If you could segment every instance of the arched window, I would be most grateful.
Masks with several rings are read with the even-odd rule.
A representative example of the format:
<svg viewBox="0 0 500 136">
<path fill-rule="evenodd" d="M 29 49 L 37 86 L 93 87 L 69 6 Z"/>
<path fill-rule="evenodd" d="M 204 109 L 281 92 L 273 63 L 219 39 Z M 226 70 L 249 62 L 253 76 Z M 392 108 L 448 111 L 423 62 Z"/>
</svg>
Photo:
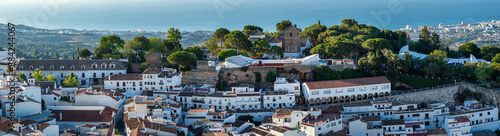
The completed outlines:
<svg viewBox="0 0 500 136">
<path fill-rule="evenodd" d="M 293 37 L 293 33 L 290 33 L 290 37 Z"/>
</svg>

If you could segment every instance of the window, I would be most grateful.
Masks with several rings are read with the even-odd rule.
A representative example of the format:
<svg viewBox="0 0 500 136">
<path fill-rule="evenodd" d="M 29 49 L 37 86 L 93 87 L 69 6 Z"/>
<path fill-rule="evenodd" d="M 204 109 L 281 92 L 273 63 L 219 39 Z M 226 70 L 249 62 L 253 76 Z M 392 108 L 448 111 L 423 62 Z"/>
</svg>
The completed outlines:
<svg viewBox="0 0 500 136">
<path fill-rule="evenodd" d="M 92 64 L 92 69 L 96 69 L 97 68 L 97 64 Z"/>
<path fill-rule="evenodd" d="M 361 87 L 360 86 L 359 91 L 366 91 L 366 87 Z"/>
<path fill-rule="evenodd" d="M 38 67 L 41 69 L 43 69 L 45 67 L 42 65 Z"/>
<path fill-rule="evenodd" d="M 293 33 L 288 34 L 291 36 L 289 37 L 293 37 Z"/>
<path fill-rule="evenodd" d="M 382 89 L 388 89 L 389 87 L 389 85 L 384 85 L 383 84 Z"/>
<path fill-rule="evenodd" d="M 106 64 L 101 64 L 101 68 L 106 68 Z"/>
<path fill-rule="evenodd" d="M 56 97 L 54 97 L 54 100 L 56 100 Z"/>
<path fill-rule="evenodd" d="M 119 87 L 120 86 L 118 81 L 117 83 L 116 81 L 116 86 Z"/>
<path fill-rule="evenodd" d="M 324 90 L 324 94 L 331 94 L 331 90 Z"/>
<path fill-rule="evenodd" d="M 121 83 L 124 85 L 122 86 L 126 86 L 125 82 Z"/>
<path fill-rule="evenodd" d="M 104 78 L 105 77 L 105 73 L 102 73 L 102 77 Z"/>
<path fill-rule="evenodd" d="M 64 77 L 64 75 L 65 74 L 61 73 L 61 77 Z"/>
<path fill-rule="evenodd" d="M 81 69 L 85 69 L 85 65 L 83 65 L 82 64 Z"/>
<path fill-rule="evenodd" d="M 115 64 L 113 63 L 111 63 L 110 66 L 110 68 L 115 68 Z"/>
<path fill-rule="evenodd" d="M 371 86 L 371 90 L 377 90 L 378 89 L 377 86 Z"/>
<path fill-rule="evenodd" d="M 136 86 L 135 82 L 133 82 L 133 86 Z"/>
<path fill-rule="evenodd" d="M 311 94 L 314 95 L 318 95 L 319 93 L 319 91 L 312 91 Z"/>
<path fill-rule="evenodd" d="M 348 88 L 348 92 L 354 92 L 356 90 L 353 88 Z"/>
<path fill-rule="evenodd" d="M 419 114 L 413 114 L 413 117 L 419 117 L 421 115 Z"/>
<path fill-rule="evenodd" d="M 490 112 L 487 112 L 487 115 L 490 115 Z"/>
<path fill-rule="evenodd" d="M 33 69 L 33 66 L 29 66 L 29 69 Z"/>
<path fill-rule="evenodd" d="M 96 77 L 96 73 L 93 73 L 93 77 Z"/>
<path fill-rule="evenodd" d="M 295 86 L 295 88 L 294 86 L 295 90 L 299 90 L 299 86 Z"/>
<path fill-rule="evenodd" d="M 64 66 L 60 66 L 60 69 L 64 69 Z"/>
<path fill-rule="evenodd" d="M 479 113 L 479 116 L 482 117 L 482 113 Z"/>
<path fill-rule="evenodd" d="M 85 73 L 82 73 L 82 77 L 84 78 L 85 77 Z"/>
<path fill-rule="evenodd" d="M 341 89 L 336 89 L 336 93 L 342 93 L 344 91 Z"/>
</svg>

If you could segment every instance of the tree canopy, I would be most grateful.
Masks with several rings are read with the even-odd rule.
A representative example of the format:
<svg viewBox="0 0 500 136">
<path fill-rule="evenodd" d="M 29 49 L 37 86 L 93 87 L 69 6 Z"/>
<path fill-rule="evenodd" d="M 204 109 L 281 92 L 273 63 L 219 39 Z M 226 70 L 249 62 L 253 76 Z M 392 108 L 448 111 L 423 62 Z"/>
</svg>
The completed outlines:
<svg viewBox="0 0 500 136">
<path fill-rule="evenodd" d="M 244 27 L 243 31 L 246 36 L 248 36 L 253 32 L 256 30 L 258 30 L 262 32 L 263 30 L 261 27 L 253 25 L 248 25 L 244 26 Z"/>
<path fill-rule="evenodd" d="M 249 51 L 252 46 L 252 42 L 248 40 L 248 37 L 242 32 L 237 30 L 233 30 L 235 31 L 232 31 L 224 37 L 226 38 L 225 43 L 224 43 L 227 49 L 228 48 L 234 49 L 238 52 L 240 50 L 244 50 Z"/>
<path fill-rule="evenodd" d="M 260 58 L 264 56 L 262 55 L 269 53 L 270 44 L 266 41 L 268 40 L 261 39 L 259 40 L 254 42 L 251 51 L 252 49 L 251 54 L 255 56 L 255 55 L 259 57 Z"/>
<path fill-rule="evenodd" d="M 276 26 L 276 30 L 279 32 L 283 32 L 284 30 L 292 25 L 292 22 L 288 20 L 284 20 L 282 21 L 277 23 Z"/>
<path fill-rule="evenodd" d="M 82 58 L 86 58 L 92 55 L 92 52 L 86 48 L 83 49 L 78 51 L 78 57 Z"/>
<path fill-rule="evenodd" d="M 226 58 L 237 55 L 238 54 L 235 50 L 231 49 L 225 49 L 227 50 L 223 50 L 220 52 L 219 53 L 218 58 L 219 56 L 219 60 L 224 61 L 225 61 Z"/>
<path fill-rule="evenodd" d="M 77 79 L 76 75 L 73 74 L 73 73 L 69 73 L 71 74 L 66 75 L 65 80 L 63 82 L 63 87 L 78 87 L 80 84 L 78 80 Z"/>
<path fill-rule="evenodd" d="M 465 44 L 460 46 L 459 48 L 459 52 L 461 52 L 464 56 L 465 57 L 469 57 L 470 55 L 471 54 L 477 57 L 479 57 L 480 52 L 481 52 L 480 48 L 478 48 L 476 44 L 472 43 L 467 43 Z"/>
<path fill-rule="evenodd" d="M 101 55 L 110 54 L 117 54 L 118 52 L 118 48 L 123 49 L 124 45 L 124 41 L 119 37 L 115 35 L 110 35 L 106 36 L 103 36 L 99 41 L 99 46 L 95 47 L 94 49 L 94 53 L 96 58 L 100 58 L 103 56 Z"/>
<path fill-rule="evenodd" d="M 186 51 L 178 51 L 171 54 L 167 57 L 167 60 L 172 64 L 180 65 L 179 66 L 179 70 L 180 72 L 181 68 L 195 65 L 196 61 L 196 57 L 194 56 L 190 53 Z"/>
<path fill-rule="evenodd" d="M 325 32 L 327 30 L 326 26 L 319 24 L 314 24 L 310 26 L 305 28 L 304 31 L 300 32 L 300 34 L 301 36 L 309 38 L 312 45 L 317 45 L 318 41 L 318 37 L 320 33 Z"/>
<path fill-rule="evenodd" d="M 189 46 L 191 47 L 187 47 L 185 50 L 185 51 L 190 52 L 195 54 L 198 60 L 201 60 L 202 59 L 204 55 L 203 52 L 200 47 L 196 46 Z"/>
<path fill-rule="evenodd" d="M 389 41 L 383 38 L 372 38 L 374 39 L 369 39 L 365 41 L 362 43 L 362 47 L 368 50 L 373 51 L 377 50 L 388 49 L 393 50 L 393 48 Z"/>
</svg>

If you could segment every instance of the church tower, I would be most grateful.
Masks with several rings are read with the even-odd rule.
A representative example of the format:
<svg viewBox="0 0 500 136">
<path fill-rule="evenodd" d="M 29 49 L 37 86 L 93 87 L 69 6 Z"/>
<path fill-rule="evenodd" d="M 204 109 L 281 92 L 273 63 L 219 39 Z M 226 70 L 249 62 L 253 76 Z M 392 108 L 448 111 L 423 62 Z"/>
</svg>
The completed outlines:
<svg viewBox="0 0 500 136">
<path fill-rule="evenodd" d="M 293 25 L 291 25 L 291 26 L 284 30 L 284 39 L 283 43 L 284 47 L 284 52 L 287 53 L 296 53 L 300 51 L 300 34 L 298 29 Z"/>
</svg>

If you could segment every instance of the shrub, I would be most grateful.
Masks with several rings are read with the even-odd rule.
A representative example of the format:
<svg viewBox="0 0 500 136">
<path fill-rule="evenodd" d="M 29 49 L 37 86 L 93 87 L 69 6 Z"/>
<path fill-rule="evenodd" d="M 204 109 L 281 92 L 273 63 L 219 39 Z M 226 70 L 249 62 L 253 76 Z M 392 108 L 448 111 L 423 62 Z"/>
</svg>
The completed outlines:
<svg viewBox="0 0 500 136">
<path fill-rule="evenodd" d="M 254 72 L 255 76 L 255 79 L 256 83 L 260 83 L 262 78 L 261 73 L 259 72 Z"/>
<path fill-rule="evenodd" d="M 244 66 L 240 68 L 241 71 L 246 72 L 248 71 L 249 67 L 248 66 Z"/>
</svg>

